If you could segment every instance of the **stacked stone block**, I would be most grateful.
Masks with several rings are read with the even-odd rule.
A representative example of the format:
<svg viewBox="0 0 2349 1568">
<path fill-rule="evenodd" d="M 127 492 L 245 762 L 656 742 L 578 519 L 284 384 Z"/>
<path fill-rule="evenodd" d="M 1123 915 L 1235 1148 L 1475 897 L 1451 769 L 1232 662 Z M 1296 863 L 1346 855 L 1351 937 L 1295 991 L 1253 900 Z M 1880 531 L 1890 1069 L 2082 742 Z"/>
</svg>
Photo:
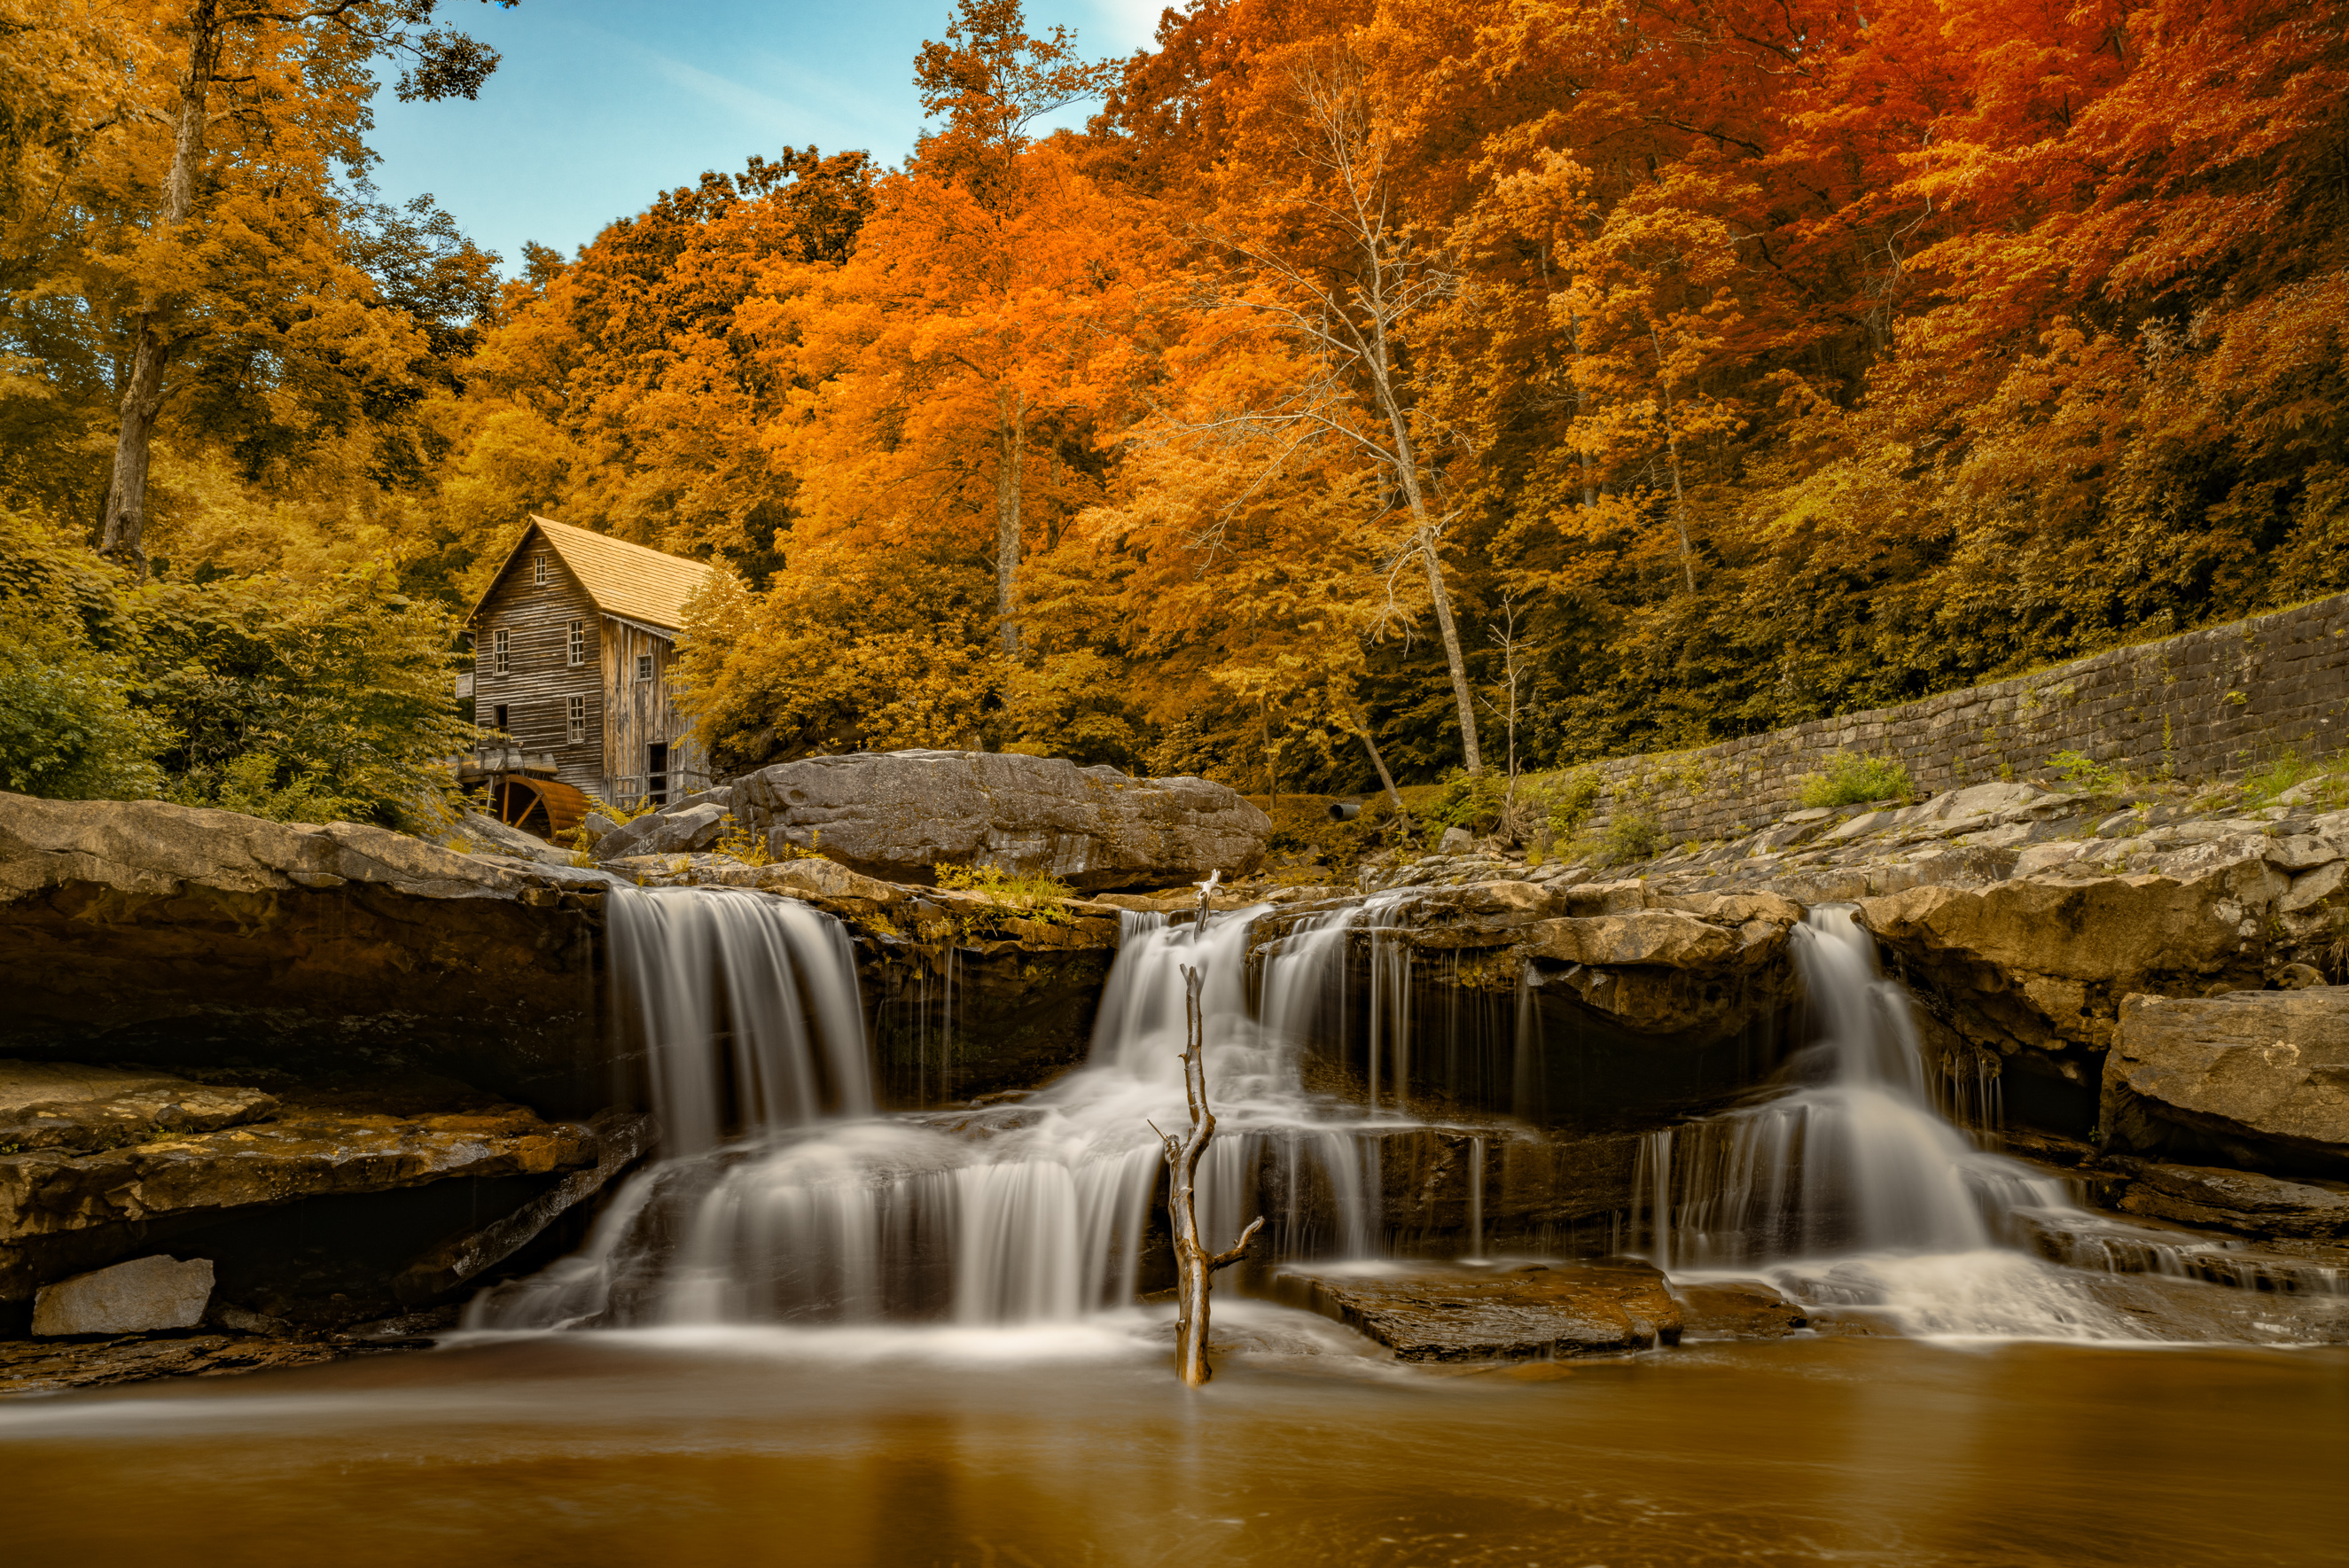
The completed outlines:
<svg viewBox="0 0 2349 1568">
<path fill-rule="evenodd" d="M 1671 841 L 1721 839 L 1760 827 L 1799 807 L 1800 784 L 1838 750 L 1890 758 L 1903 764 L 1915 789 L 1931 793 L 2005 778 L 2045 777 L 2054 755 L 2069 750 L 2139 779 L 2208 779 L 2261 767 L 2289 751 L 2330 758 L 2349 740 L 2349 593 L 1895 707 L 1844 715 L 1678 753 L 1646 755 L 1594 764 L 1606 788 L 1590 824 L 1600 830 L 1625 813 L 1651 813 Z"/>
</svg>

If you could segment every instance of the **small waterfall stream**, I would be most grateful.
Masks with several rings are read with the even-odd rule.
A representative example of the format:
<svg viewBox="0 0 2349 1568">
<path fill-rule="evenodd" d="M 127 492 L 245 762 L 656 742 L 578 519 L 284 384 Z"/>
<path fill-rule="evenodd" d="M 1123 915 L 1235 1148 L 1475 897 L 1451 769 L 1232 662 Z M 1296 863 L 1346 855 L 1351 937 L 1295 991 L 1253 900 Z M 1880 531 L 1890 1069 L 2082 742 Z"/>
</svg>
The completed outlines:
<svg viewBox="0 0 2349 1568">
<path fill-rule="evenodd" d="M 2140 1338 L 2146 1334 L 2090 1295 L 2084 1276 L 2023 1252 L 2026 1222 L 2088 1222 L 2062 1181 L 1980 1148 L 1937 1109 L 1905 989 L 1878 974 L 1873 940 L 1846 906 L 1816 908 L 1793 934 L 1795 956 L 1821 1034 L 1783 1069 L 1784 1088 L 1759 1105 L 1645 1137 L 1635 1187 L 1644 1205 L 1650 1256 L 1675 1276 L 1758 1275 L 1810 1305 L 1885 1308 L 1909 1332 L 2070 1338 Z"/>
</svg>

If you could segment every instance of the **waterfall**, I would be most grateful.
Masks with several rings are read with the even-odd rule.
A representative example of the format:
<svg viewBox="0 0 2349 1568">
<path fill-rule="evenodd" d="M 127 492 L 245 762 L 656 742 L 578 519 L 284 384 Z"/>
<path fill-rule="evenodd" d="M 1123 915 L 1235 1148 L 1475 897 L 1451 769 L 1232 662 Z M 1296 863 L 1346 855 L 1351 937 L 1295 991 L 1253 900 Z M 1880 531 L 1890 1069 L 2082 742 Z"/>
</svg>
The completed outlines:
<svg viewBox="0 0 2349 1568">
<path fill-rule="evenodd" d="M 1199 1172 L 1200 1218 L 1210 1239 L 1224 1245 L 1259 1211 L 1281 1255 L 1369 1255 L 1379 1239 L 1377 1147 L 1358 1110 L 1304 1091 L 1299 1061 L 1343 1002 L 1348 944 L 1365 906 L 1305 917 L 1262 953 L 1261 1007 L 1248 1006 L 1248 954 L 1259 907 L 1177 925 L 1158 915 L 1126 914 L 1085 1067 L 1022 1102 L 979 1110 L 874 1115 L 850 951 L 839 923 L 798 905 L 752 893 L 689 889 L 615 896 L 615 985 L 647 1047 L 665 1157 L 614 1199 L 581 1253 L 535 1277 L 489 1292 L 468 1310 L 469 1327 L 535 1327 L 697 1323 L 939 1321 L 982 1325 L 1063 1321 L 1134 1299 L 1153 1239 L 1164 1158 L 1152 1124 L 1172 1129 L 1186 1119 L 1180 1057 L 1185 1025 L 1184 967 L 1199 970 L 1206 1069 L 1220 1130 Z"/>
<path fill-rule="evenodd" d="M 616 1014 L 642 1047 L 665 1154 L 677 1158 L 717 1149 L 730 1126 L 750 1135 L 813 1122 L 826 1115 L 869 1116 L 874 1103 L 853 954 L 841 923 L 794 902 L 735 889 L 615 889 L 606 902 Z"/>
<path fill-rule="evenodd" d="M 2077 1280 L 2020 1250 L 2032 1220 L 2088 1219 L 2073 1206 L 2064 1181 L 1982 1150 L 1936 1110 L 1906 991 L 1877 972 L 1873 941 L 1847 906 L 1816 908 L 1793 934 L 1795 956 L 1821 1037 L 1787 1064 L 1780 1090 L 1759 1105 L 1645 1137 L 1635 1180 L 1652 1260 L 1674 1274 L 1759 1273 L 1803 1300 L 1886 1308 L 1913 1332 L 1987 1333 L 2071 1337 L 2135 1337 L 2137 1333 L 2086 1294 Z"/>
</svg>

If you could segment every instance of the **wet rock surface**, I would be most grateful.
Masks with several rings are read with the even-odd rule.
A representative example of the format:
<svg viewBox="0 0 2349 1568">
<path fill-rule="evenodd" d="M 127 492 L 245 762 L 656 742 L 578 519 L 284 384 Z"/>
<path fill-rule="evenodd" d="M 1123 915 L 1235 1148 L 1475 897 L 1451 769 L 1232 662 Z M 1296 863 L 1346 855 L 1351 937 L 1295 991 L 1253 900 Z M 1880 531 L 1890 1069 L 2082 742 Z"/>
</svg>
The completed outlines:
<svg viewBox="0 0 2349 1568">
<path fill-rule="evenodd" d="M 194 1327 L 202 1321 L 214 1285 L 214 1271 L 210 1259 L 177 1260 L 156 1254 L 63 1280 L 42 1288 L 36 1297 L 31 1327 L 36 1336 L 113 1336 Z"/>
<path fill-rule="evenodd" d="M 2131 995 L 2120 1005 L 2119 1026 L 2103 1073 L 2106 1121 L 2120 1149 L 2149 1152 L 2198 1147 L 2336 1176 L 2349 1176 L 2349 987 L 2328 986 L 2274 992 L 2238 992 L 2206 999 Z"/>
<path fill-rule="evenodd" d="M 2117 1203 L 2122 1212 L 2192 1225 L 2224 1228 L 2249 1234 L 2328 1238 L 2349 1237 L 2349 1183 L 2312 1179 L 2285 1179 L 2234 1169 L 2145 1163 L 2135 1167 L 2134 1178 Z"/>
<path fill-rule="evenodd" d="M 1811 1311 L 1759 1281 L 1679 1283 L 1672 1289 L 1682 1308 L 1685 1340 L 1777 1338 L 1813 1328 Z"/>
<path fill-rule="evenodd" d="M 1488 1269 L 1459 1264 L 1397 1265 L 1395 1272 L 1376 1274 L 1296 1266 L 1282 1270 L 1275 1285 L 1279 1297 L 1356 1327 L 1407 1361 L 1444 1362 L 1537 1359 L 1639 1349 L 1678 1343 L 1686 1319 L 1660 1272 L 1634 1259 L 1598 1263 L 1519 1264 Z"/>
<path fill-rule="evenodd" d="M 67 1063 L 42 1063 L 0 1060 L 0 1150 L 9 1153 L 45 1151 L 78 1154 L 148 1140 L 165 1132 L 206 1133 L 266 1118 L 278 1109 L 274 1096 L 249 1087 L 212 1085 L 158 1071 Z"/>
<path fill-rule="evenodd" d="M 101 1344 L 62 1344 L 53 1341 L 0 1341 L 0 1398 L 50 1394 L 73 1389 L 176 1377 L 216 1377 L 281 1367 L 306 1366 L 409 1346 L 399 1346 L 263 1338 L 242 1335 L 193 1335 L 181 1336 L 121 1339 Z"/>
<path fill-rule="evenodd" d="M 426 1080 L 343 1089 L 292 1085 L 273 1095 L 239 1086 L 204 1085 L 148 1069 L 68 1068 L 53 1064 L 0 1063 L 0 1105 L 18 1102 L 17 1125 L 106 1128 L 110 1138 L 95 1148 L 61 1137 L 0 1155 L 0 1301 L 27 1299 L 39 1285 L 114 1261 L 151 1243 L 236 1213 L 328 1197 L 387 1192 L 456 1179 L 551 1178 L 568 1171 L 596 1168 L 610 1127 L 548 1122 L 532 1111 L 447 1082 Z M 82 1091 L 73 1101 L 27 1097 L 57 1095 L 68 1087 Z M 213 1108 L 210 1116 L 173 1116 L 190 1105 Z"/>
<path fill-rule="evenodd" d="M 998 753 L 904 751 L 809 758 L 763 769 L 735 782 L 734 815 L 777 854 L 818 850 L 854 870 L 899 882 L 926 882 L 942 864 L 988 864 L 1013 873 L 1052 875 L 1081 890 L 1143 887 L 1251 871 L 1260 862 L 1271 828 L 1270 819 L 1227 787 L 1192 778 L 1135 779 L 1107 767 L 1081 768 L 1068 760 Z"/>
<path fill-rule="evenodd" d="M 536 863 L 463 854 L 377 827 L 287 824 L 156 801 L 53 801 L 0 793 L 0 941 L 10 954 L 11 1005 L 0 1016 L 0 1055 L 56 1060 L 151 1062 L 171 1070 L 239 1063 L 295 1072 L 411 1068 L 446 1072 L 556 1115 L 585 1115 L 601 1104 L 606 1089 L 596 1047 L 602 995 L 595 970 L 595 911 L 608 878 Z"/>
</svg>

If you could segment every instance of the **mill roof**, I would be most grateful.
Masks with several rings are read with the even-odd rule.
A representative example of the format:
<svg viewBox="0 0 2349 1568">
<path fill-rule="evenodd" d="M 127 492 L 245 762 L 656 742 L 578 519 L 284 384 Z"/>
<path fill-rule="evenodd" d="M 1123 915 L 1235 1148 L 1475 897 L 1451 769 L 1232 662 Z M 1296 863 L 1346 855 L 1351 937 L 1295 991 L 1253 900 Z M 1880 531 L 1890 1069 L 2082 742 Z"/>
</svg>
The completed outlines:
<svg viewBox="0 0 2349 1568">
<path fill-rule="evenodd" d="M 491 593 L 504 578 L 533 537 L 538 535 L 578 581 L 601 613 L 674 634 L 683 626 L 686 605 L 717 572 L 714 567 L 533 514 L 490 583 Z M 487 591 L 468 617 L 468 626 L 477 619 L 488 596 Z"/>
</svg>

